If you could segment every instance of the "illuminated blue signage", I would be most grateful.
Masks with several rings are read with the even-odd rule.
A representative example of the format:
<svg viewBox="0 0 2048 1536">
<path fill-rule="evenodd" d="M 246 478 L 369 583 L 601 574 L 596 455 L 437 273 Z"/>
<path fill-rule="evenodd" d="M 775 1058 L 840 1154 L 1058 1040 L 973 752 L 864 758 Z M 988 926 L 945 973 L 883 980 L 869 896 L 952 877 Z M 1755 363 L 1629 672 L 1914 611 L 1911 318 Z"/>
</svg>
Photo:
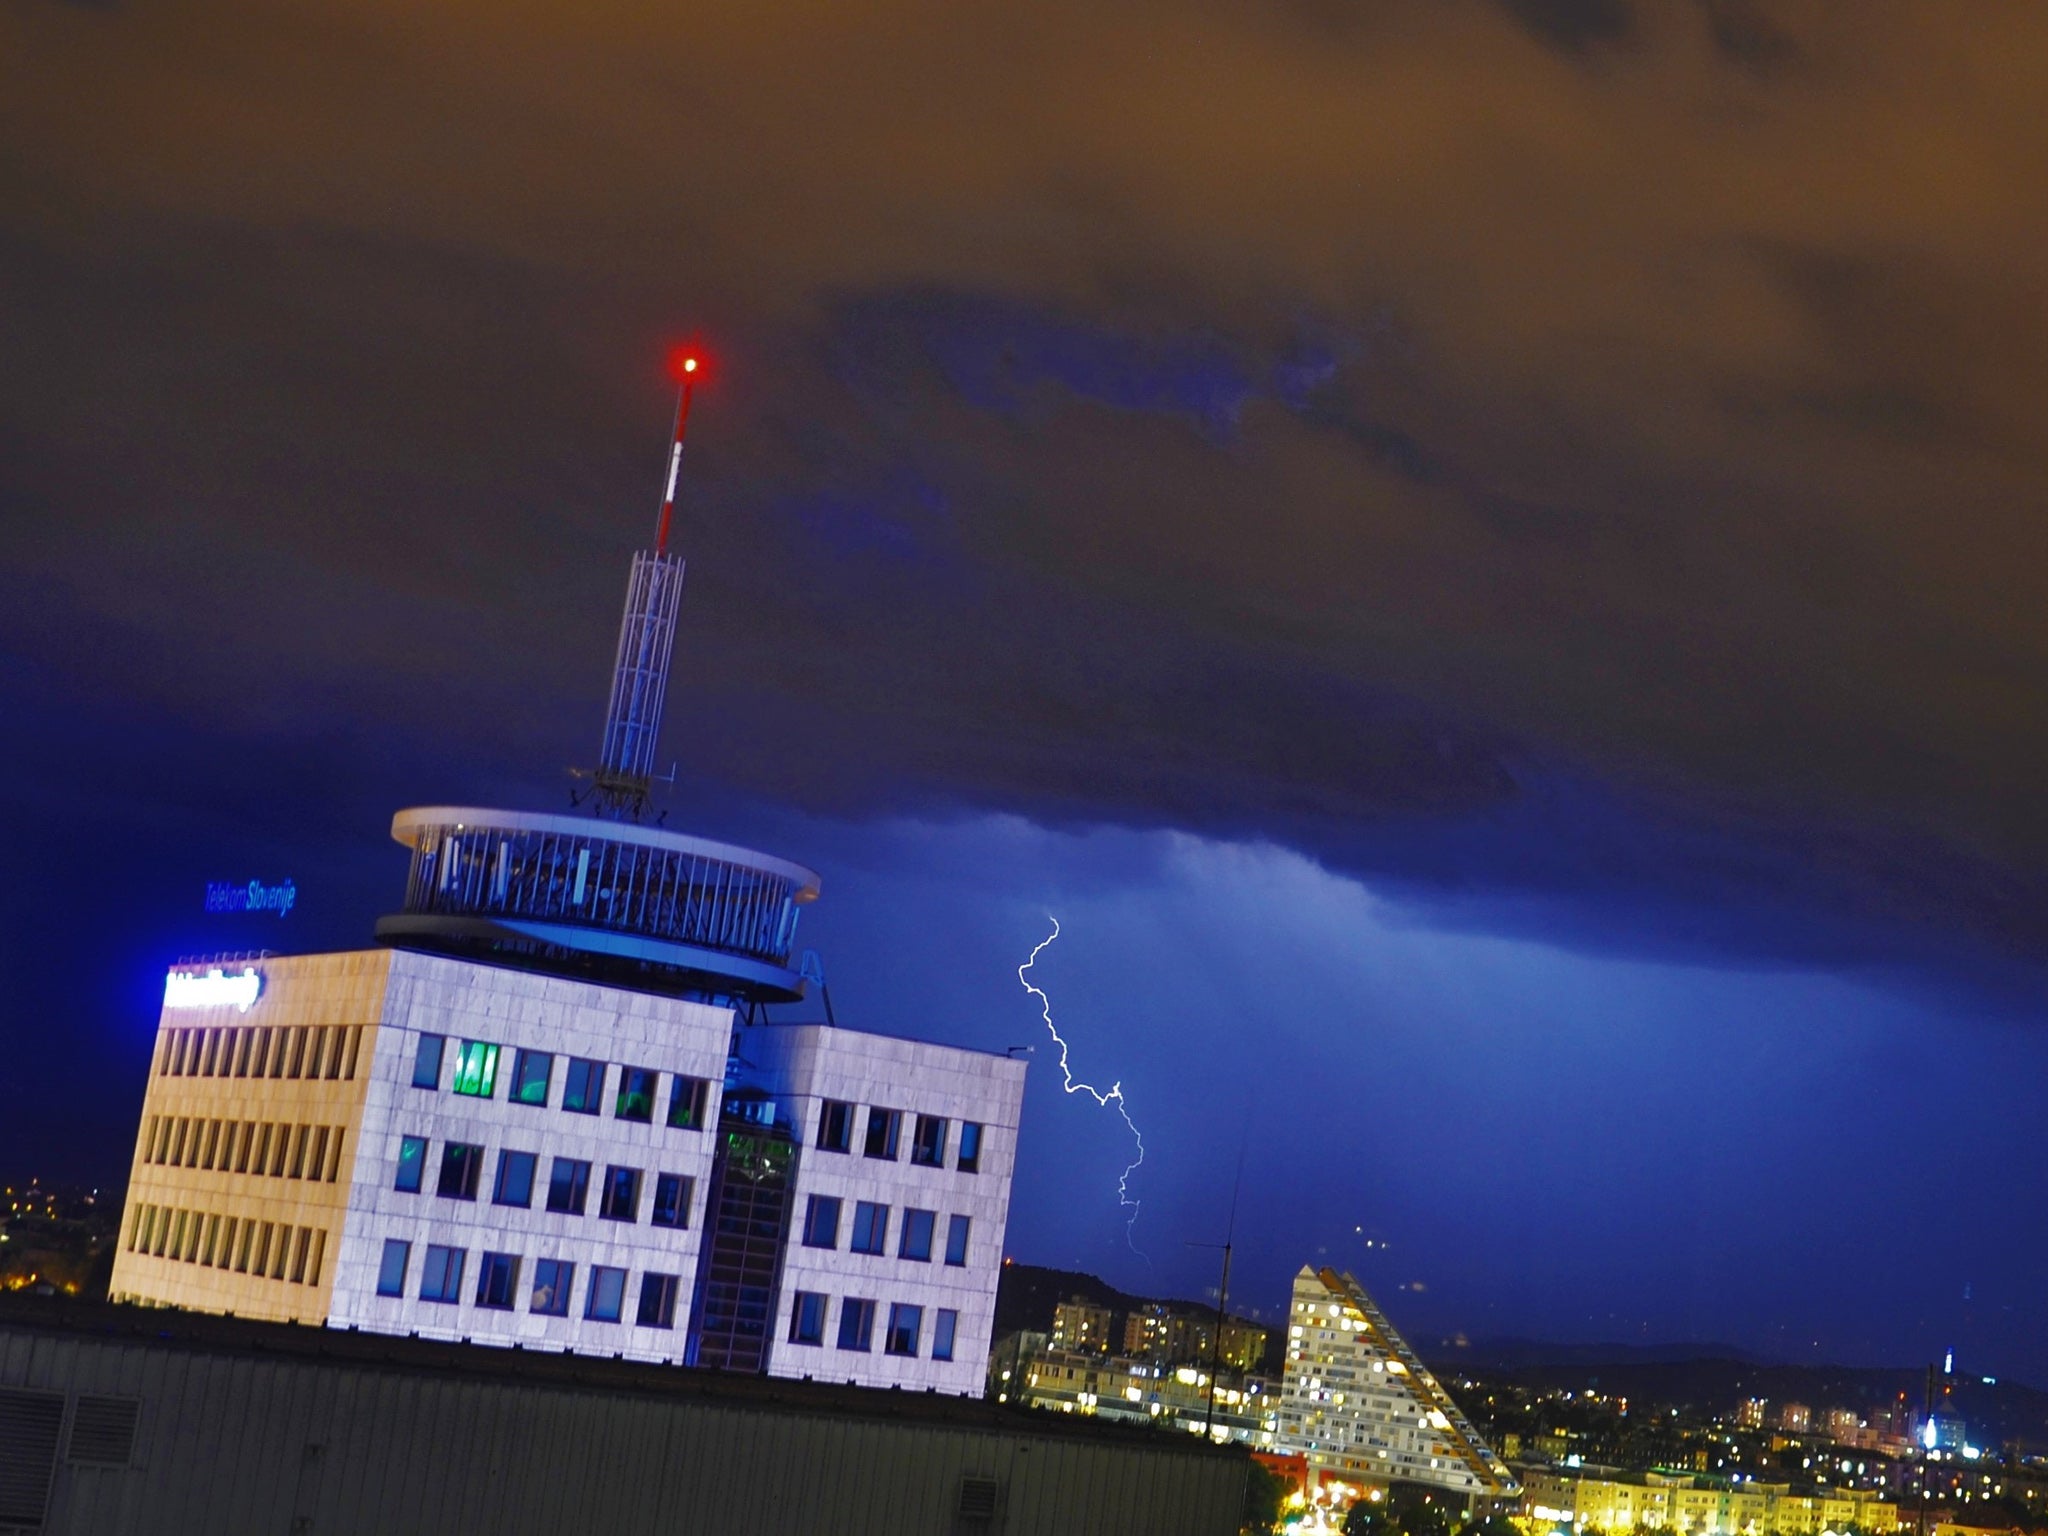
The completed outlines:
<svg viewBox="0 0 2048 1536">
<path fill-rule="evenodd" d="M 264 978 L 252 968 L 246 967 L 238 974 L 228 974 L 217 966 L 201 974 L 173 970 L 167 977 L 164 999 L 165 1009 L 204 1008 L 231 1006 L 244 1013 L 260 996 Z"/>
<path fill-rule="evenodd" d="M 206 887 L 205 911 L 219 913 L 272 911 L 281 917 L 290 911 L 296 900 L 296 887 L 288 878 L 280 884 L 268 886 L 253 880 L 244 885 L 225 882 L 209 882 Z"/>
</svg>

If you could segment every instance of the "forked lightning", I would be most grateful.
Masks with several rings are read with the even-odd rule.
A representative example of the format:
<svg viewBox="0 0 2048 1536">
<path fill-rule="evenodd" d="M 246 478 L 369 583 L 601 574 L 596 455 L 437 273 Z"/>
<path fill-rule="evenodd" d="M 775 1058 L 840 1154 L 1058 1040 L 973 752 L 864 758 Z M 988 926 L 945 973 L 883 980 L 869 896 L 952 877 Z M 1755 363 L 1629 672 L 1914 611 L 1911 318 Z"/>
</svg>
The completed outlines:
<svg viewBox="0 0 2048 1536">
<path fill-rule="evenodd" d="M 1145 1257 L 1135 1244 L 1134 1228 L 1142 1203 L 1130 1195 L 1129 1182 L 1132 1175 L 1145 1161 L 1145 1149 L 1141 1133 L 1129 1114 L 1127 1102 L 1119 1080 L 1106 1093 L 1075 1079 L 1070 1068 L 1068 1044 L 1053 1023 L 1048 995 L 1028 979 L 1026 973 L 1034 966 L 1043 950 L 1060 936 L 1061 928 L 1057 919 L 1049 916 L 1053 932 L 1035 947 L 1017 972 L 1021 984 L 1040 1001 L 1043 1021 L 1059 1049 L 1064 1091 L 1069 1094 L 1086 1093 L 1101 1107 L 1114 1107 L 1132 1134 L 1137 1150 L 1137 1157 L 1125 1167 L 1118 1181 L 1119 1205 L 1130 1212 L 1126 1224 L 1126 1239 L 1133 1252 Z"/>
</svg>

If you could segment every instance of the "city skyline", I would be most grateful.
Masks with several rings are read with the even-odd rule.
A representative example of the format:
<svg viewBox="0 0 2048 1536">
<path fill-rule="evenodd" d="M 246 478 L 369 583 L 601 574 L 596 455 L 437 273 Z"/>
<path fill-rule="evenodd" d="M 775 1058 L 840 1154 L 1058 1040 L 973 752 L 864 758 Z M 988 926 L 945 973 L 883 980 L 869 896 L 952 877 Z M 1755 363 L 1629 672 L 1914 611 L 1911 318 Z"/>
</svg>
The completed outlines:
<svg viewBox="0 0 2048 1536">
<path fill-rule="evenodd" d="M 1276 1307 L 1301 1264 L 1354 1270 L 1410 1335 L 1726 1343 L 1783 1359 L 1910 1365 L 1956 1349 L 1965 1369 L 2048 1383 L 2034 1086 L 2047 1070 L 2048 826 L 2031 779 L 2044 748 L 2042 334 L 2038 154 L 2023 124 L 2044 22 L 2017 10 L 1954 25 L 1883 7 L 1848 18 L 1731 1 L 1469 0 L 1372 16 L 1253 9 L 1127 33 L 1082 7 L 1049 10 L 1026 39 L 995 18 L 433 14 L 411 31 L 349 0 L 302 21 L 38 1 L 0 17 L 9 117 L 0 228 L 9 364 L 0 374 L 0 773 L 15 877 L 4 883 L 0 1165 L 25 1178 L 114 1178 L 127 1165 L 166 969 L 195 952 L 355 950 L 400 902 L 391 813 L 428 803 L 567 809 L 568 767 L 592 762 L 623 562 L 654 530 L 672 343 L 695 333 L 707 358 L 674 538 L 691 565 L 663 746 L 669 825 L 803 860 L 824 877 L 797 944 L 820 952 L 840 1023 L 1031 1058 L 1008 1247 L 1148 1295 L 1201 1293 L 1243 1168 L 1231 1294 Z M 1083 1080 L 1119 1084 L 1146 1145 L 1127 1242 L 1122 1121 L 1062 1088 L 1037 1006 L 1015 975 L 1056 915 L 1063 935 L 1034 966 Z"/>
</svg>

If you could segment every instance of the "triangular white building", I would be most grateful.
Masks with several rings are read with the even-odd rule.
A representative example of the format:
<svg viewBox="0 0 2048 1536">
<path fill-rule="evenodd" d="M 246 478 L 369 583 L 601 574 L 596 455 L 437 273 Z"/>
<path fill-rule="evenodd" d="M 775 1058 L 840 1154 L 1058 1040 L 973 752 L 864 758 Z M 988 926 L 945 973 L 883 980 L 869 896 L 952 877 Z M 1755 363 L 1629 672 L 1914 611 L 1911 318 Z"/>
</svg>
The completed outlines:
<svg viewBox="0 0 2048 1536">
<path fill-rule="evenodd" d="M 1513 1477 L 1353 1276 L 1333 1270 L 1303 1267 L 1293 1287 L 1278 1430 L 1279 1449 L 1306 1455 L 1312 1480 L 1336 1479 L 1367 1484 L 1408 1482 L 1434 1485 L 1471 1499 L 1499 1498 L 1518 1492 Z"/>
</svg>

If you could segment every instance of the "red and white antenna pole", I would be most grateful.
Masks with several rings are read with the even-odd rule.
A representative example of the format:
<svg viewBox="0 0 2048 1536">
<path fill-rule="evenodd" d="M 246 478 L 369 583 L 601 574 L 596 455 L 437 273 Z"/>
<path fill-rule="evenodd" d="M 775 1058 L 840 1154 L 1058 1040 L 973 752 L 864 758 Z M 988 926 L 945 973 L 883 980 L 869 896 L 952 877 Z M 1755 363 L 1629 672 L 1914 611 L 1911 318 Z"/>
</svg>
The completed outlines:
<svg viewBox="0 0 2048 1536">
<path fill-rule="evenodd" d="M 660 514 L 655 551 L 657 555 L 664 554 L 670 530 L 690 404 L 698 363 L 694 356 L 685 356 L 676 363 L 680 386 L 671 451 L 667 473 L 665 495 Z"/>
</svg>

